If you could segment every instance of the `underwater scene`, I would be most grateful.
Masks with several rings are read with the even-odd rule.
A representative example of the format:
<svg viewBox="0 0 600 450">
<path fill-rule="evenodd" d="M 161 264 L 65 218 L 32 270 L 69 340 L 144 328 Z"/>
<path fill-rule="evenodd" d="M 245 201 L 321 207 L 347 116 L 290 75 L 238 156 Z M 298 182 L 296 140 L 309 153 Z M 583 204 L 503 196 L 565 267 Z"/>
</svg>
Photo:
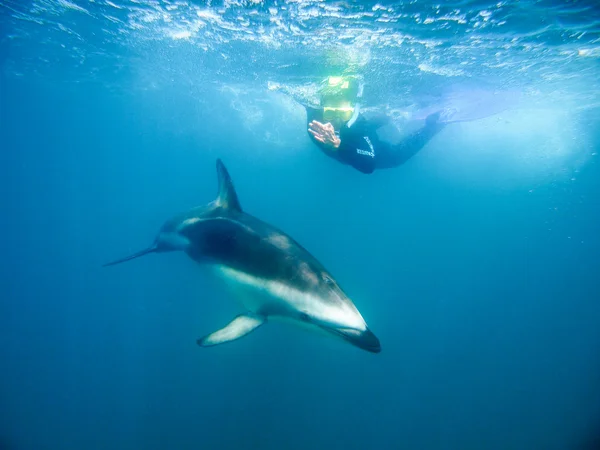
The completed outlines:
<svg viewBox="0 0 600 450">
<path fill-rule="evenodd" d="M 0 278 L 0 450 L 198 449 L 333 450 L 600 450 L 600 23 L 600 7 L 596 1 L 504 0 L 401 1 L 247 0 L 0 0 L 0 172 L 2 251 Z"/>
</svg>

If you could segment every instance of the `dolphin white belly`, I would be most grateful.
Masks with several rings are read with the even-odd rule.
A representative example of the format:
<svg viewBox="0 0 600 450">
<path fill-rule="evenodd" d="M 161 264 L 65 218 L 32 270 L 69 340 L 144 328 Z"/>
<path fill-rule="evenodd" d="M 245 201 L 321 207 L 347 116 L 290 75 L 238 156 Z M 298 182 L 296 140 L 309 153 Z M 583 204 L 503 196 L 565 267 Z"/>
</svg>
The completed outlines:
<svg viewBox="0 0 600 450">
<path fill-rule="evenodd" d="M 265 279 L 222 265 L 215 265 L 216 274 L 221 277 L 232 291 L 243 308 L 257 315 L 287 317 L 295 319 L 304 314 L 324 318 L 323 323 L 330 326 L 351 327 L 362 331 L 366 330 L 366 324 L 360 315 L 350 309 L 334 305 L 325 304 L 312 294 L 296 289 L 288 284 L 278 281 Z"/>
</svg>

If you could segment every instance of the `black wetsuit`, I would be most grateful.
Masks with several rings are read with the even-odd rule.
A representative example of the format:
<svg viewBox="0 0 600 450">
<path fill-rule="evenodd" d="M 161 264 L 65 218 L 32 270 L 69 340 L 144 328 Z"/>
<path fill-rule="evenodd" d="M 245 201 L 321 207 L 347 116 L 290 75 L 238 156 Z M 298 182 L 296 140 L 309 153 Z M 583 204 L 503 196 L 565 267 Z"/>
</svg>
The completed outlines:
<svg viewBox="0 0 600 450">
<path fill-rule="evenodd" d="M 433 120 L 427 120 L 425 126 L 415 132 L 396 144 L 392 144 L 382 141 L 376 131 L 389 121 L 387 117 L 381 116 L 371 119 L 367 119 L 360 113 L 355 122 L 349 127 L 347 121 L 339 131 L 340 144 L 339 148 L 334 150 L 317 140 L 309 133 L 312 140 L 325 154 L 366 174 L 372 173 L 376 169 L 394 168 L 404 163 L 418 152 L 436 134 L 445 126 Z M 307 113 L 307 123 L 316 120 L 323 123 L 323 109 L 305 106 Z"/>
</svg>

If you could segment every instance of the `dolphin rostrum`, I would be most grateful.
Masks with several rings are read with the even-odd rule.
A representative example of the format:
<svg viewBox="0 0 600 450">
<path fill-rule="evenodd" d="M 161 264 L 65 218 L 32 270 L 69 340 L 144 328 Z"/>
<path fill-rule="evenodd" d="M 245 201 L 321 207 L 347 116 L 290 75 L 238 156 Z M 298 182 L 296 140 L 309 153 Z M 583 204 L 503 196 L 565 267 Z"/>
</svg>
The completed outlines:
<svg viewBox="0 0 600 450">
<path fill-rule="evenodd" d="M 104 265 L 109 266 L 130 260 L 153 252 L 184 251 L 195 261 L 212 267 L 232 285 L 242 288 L 238 292 L 240 301 L 245 311 L 223 328 L 197 340 L 198 345 L 205 347 L 212 346 L 235 340 L 248 334 L 270 319 L 290 319 L 294 322 L 337 336 L 362 349 L 378 354 L 381 349 L 379 340 L 369 329 L 359 311 L 324 267 L 305 249 L 283 232 L 242 211 L 237 195 L 228 172 L 221 160 L 216 160 L 219 189 L 217 199 L 205 206 L 196 207 L 165 222 L 151 246 L 134 254 Z"/>
</svg>

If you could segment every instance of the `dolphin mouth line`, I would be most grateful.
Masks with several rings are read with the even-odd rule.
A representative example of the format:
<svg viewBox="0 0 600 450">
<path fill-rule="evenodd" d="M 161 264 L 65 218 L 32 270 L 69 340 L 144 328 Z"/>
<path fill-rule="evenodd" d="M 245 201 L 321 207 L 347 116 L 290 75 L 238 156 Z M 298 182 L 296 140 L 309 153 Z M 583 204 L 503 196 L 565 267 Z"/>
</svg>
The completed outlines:
<svg viewBox="0 0 600 450">
<path fill-rule="evenodd" d="M 322 327 L 322 328 L 335 334 L 352 344 L 358 347 L 373 353 L 380 353 L 381 347 L 379 340 L 377 338 L 368 328 L 364 331 L 362 331 L 350 328 L 332 328 Z"/>
</svg>

